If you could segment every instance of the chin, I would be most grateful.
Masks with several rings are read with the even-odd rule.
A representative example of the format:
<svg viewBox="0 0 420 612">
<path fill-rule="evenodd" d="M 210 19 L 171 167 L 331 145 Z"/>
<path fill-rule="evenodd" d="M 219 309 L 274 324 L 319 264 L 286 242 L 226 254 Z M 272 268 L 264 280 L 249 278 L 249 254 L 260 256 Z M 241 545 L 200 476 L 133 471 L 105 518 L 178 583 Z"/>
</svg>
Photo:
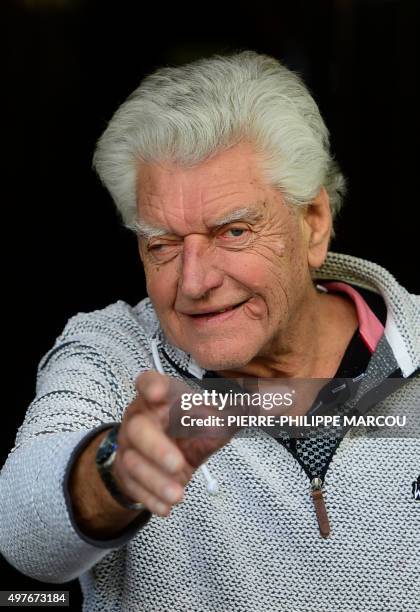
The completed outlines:
<svg viewBox="0 0 420 612">
<path fill-rule="evenodd" d="M 227 370 L 240 368 L 246 366 L 259 351 L 250 347 L 237 347 L 233 350 L 229 347 L 223 346 L 213 347 L 203 347 L 201 350 L 196 347 L 189 351 L 200 367 L 207 370 Z"/>
</svg>

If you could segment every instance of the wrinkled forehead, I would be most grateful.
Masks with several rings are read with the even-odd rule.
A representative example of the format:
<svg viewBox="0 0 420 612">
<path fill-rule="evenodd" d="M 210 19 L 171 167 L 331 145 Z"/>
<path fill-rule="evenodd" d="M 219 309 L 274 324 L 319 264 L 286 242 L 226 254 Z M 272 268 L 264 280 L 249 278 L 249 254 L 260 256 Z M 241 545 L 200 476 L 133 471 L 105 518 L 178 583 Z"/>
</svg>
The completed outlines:
<svg viewBox="0 0 420 612">
<path fill-rule="evenodd" d="M 160 228 L 182 234 L 194 231 L 202 231 L 226 218 L 228 223 L 230 215 L 234 221 L 245 212 L 250 216 L 257 216 L 268 200 L 276 196 L 281 201 L 281 196 L 265 179 L 253 154 L 237 150 L 227 151 L 199 165 L 188 168 L 167 163 L 143 164 L 139 165 L 137 189 L 137 209 L 139 223 L 156 229 Z"/>
</svg>

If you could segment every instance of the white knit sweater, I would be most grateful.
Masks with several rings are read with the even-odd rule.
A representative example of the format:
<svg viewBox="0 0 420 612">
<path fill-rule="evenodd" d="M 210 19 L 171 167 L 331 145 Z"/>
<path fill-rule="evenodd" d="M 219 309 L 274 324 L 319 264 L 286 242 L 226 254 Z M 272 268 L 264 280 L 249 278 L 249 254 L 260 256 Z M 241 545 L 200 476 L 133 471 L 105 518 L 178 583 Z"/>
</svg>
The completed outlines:
<svg viewBox="0 0 420 612">
<path fill-rule="evenodd" d="M 80 533 L 74 522 L 67 492 L 67 479 L 73 459 L 92 435 L 111 422 L 119 421 L 135 393 L 133 381 L 139 372 L 154 368 L 150 347 L 151 338 L 180 366 L 199 376 L 202 371 L 189 356 L 166 342 L 149 300 L 144 300 L 134 308 L 121 301 L 102 310 L 72 317 L 55 344 L 39 364 L 36 395 L 18 432 L 16 442 L 0 474 L 0 551 L 18 570 L 38 580 L 59 583 L 80 577 L 86 611 L 209 612 L 275 612 L 390 612 L 419 610 L 420 503 L 411 496 L 411 484 L 420 472 L 420 443 L 417 437 L 385 438 L 348 433 L 337 449 L 325 477 L 325 496 L 332 532 L 327 540 L 319 536 L 307 475 L 286 448 L 264 432 L 250 437 L 236 437 L 207 462 L 219 483 L 219 494 L 210 497 L 198 471 L 187 488 L 185 500 L 166 518 L 152 517 L 146 527 L 129 529 L 122 537 L 111 541 L 95 541 Z M 408 294 L 387 271 L 374 264 L 349 256 L 330 254 L 318 277 L 339 279 L 383 294 L 388 310 L 385 337 L 370 361 L 366 385 L 374 385 L 399 367 L 407 378 L 419 367 L 419 298 Z M 379 407 L 380 414 L 397 413 L 401 406 L 418 412 L 420 392 L 418 378 L 414 377 Z M 168 375 L 179 375 L 163 357 L 162 364 Z"/>
</svg>

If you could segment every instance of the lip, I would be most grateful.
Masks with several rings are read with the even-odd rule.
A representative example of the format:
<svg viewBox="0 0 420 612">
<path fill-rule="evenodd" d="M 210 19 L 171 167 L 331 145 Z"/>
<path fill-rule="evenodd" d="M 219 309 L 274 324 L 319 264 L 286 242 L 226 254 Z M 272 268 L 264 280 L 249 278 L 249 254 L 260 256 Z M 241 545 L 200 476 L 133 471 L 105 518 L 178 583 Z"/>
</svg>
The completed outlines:
<svg viewBox="0 0 420 612">
<path fill-rule="evenodd" d="M 219 311 L 228 309 L 230 310 L 234 310 L 239 306 L 245 303 L 248 300 L 242 300 L 242 301 L 238 303 L 233 305 L 231 304 L 217 307 L 212 310 L 193 311 L 189 312 L 187 311 L 183 311 L 182 314 L 189 316 L 203 316 L 207 314 L 214 316 L 214 313 L 217 313 Z M 223 314 L 225 313 L 221 313 L 219 314 Z"/>
<path fill-rule="evenodd" d="M 192 324 L 198 326 L 202 326 L 217 325 L 226 321 L 236 315 L 247 302 L 249 300 L 245 300 L 232 308 L 221 313 L 217 314 L 209 314 L 209 311 L 202 314 L 196 313 L 189 314 L 187 313 L 183 313 L 189 320 Z M 216 310 L 224 309 L 222 308 Z"/>
</svg>

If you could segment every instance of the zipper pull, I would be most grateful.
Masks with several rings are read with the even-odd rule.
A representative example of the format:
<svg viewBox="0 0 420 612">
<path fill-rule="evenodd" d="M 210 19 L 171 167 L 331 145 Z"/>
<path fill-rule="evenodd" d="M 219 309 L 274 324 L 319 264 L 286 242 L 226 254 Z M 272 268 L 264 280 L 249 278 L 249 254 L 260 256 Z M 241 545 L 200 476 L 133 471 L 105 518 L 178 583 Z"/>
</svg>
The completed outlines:
<svg viewBox="0 0 420 612">
<path fill-rule="evenodd" d="M 330 535 L 330 527 L 329 520 L 327 512 L 323 495 L 322 488 L 323 483 L 322 478 L 316 477 L 311 480 L 312 491 L 311 493 L 314 505 L 319 527 L 320 535 L 325 538 Z"/>
</svg>

